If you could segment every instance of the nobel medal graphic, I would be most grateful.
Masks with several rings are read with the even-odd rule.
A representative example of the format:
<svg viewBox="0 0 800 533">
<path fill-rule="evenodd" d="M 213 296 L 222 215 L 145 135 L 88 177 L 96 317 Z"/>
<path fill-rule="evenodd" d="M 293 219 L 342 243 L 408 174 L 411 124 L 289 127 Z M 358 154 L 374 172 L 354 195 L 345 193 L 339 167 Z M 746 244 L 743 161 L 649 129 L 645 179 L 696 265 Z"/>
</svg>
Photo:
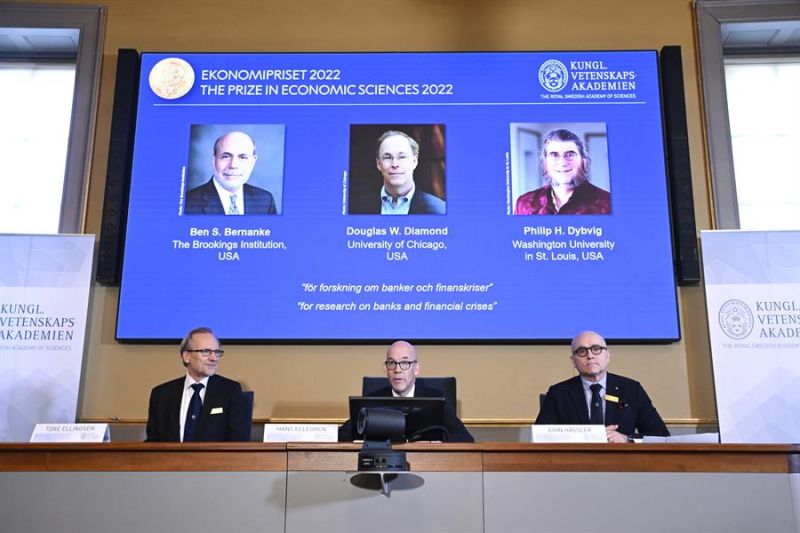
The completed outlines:
<svg viewBox="0 0 800 533">
<path fill-rule="evenodd" d="M 152 69 L 149 76 L 149 84 L 152 91 L 161 98 L 172 100 L 179 98 L 187 94 L 191 89 L 195 80 L 195 74 L 190 64 L 184 60 L 179 58 L 167 58 L 158 62 Z"/>
</svg>

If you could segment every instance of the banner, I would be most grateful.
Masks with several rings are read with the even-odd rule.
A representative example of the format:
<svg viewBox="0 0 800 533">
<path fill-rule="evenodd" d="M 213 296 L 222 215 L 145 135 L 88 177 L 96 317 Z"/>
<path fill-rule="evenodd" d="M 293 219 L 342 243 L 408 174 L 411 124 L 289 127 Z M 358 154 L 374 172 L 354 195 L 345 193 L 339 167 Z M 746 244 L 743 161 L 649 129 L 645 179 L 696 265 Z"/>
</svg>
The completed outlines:
<svg viewBox="0 0 800 533">
<path fill-rule="evenodd" d="M 86 326 L 94 243 L 94 235 L 0 235 L 0 319 L 0 442 L 27 442 L 37 422 L 70 423 L 75 421 Z"/>
<path fill-rule="evenodd" d="M 800 232 L 702 231 L 701 235 L 709 329 L 721 443 L 800 443 Z"/>
</svg>

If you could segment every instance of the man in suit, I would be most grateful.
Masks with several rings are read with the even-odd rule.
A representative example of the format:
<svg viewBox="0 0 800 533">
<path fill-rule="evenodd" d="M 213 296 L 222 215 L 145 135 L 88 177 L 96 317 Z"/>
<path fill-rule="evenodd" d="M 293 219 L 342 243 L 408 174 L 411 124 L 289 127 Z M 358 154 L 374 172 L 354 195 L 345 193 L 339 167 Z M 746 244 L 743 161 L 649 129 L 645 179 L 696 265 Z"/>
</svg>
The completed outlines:
<svg viewBox="0 0 800 533">
<path fill-rule="evenodd" d="M 383 178 L 383 186 L 380 190 L 355 198 L 348 206 L 348 214 L 373 214 L 396 215 L 421 214 L 446 214 L 446 203 L 439 198 L 416 188 L 413 174 L 418 164 L 419 146 L 416 140 L 403 132 L 395 130 L 385 131 L 379 138 L 376 147 L 376 165 Z"/>
<path fill-rule="evenodd" d="M 668 436 L 669 432 L 646 392 L 639 382 L 606 372 L 612 356 L 603 337 L 592 331 L 585 331 L 576 336 L 571 343 L 571 362 L 580 375 L 549 387 L 535 424 L 585 424 L 596 423 L 605 425 L 608 442 L 628 442 L 634 433 L 653 436 Z"/>
<path fill-rule="evenodd" d="M 223 354 L 219 341 L 209 327 L 200 327 L 189 332 L 180 344 L 180 355 L 187 372 L 185 376 L 159 385 L 152 390 L 150 398 L 146 442 L 192 442 L 250 441 L 251 413 L 239 383 L 216 374 L 218 363 Z"/>
<path fill-rule="evenodd" d="M 255 165 L 257 158 L 255 143 L 246 133 L 234 131 L 219 137 L 214 144 L 213 165 L 214 170 L 212 178 L 204 184 L 187 191 L 183 214 L 249 215 L 254 214 L 277 214 L 274 198 L 270 191 L 247 184 Z"/>
<path fill-rule="evenodd" d="M 416 382 L 416 378 L 420 371 L 420 364 L 414 346 L 405 341 L 396 341 L 389 348 L 386 354 L 384 365 L 388 380 L 388 385 L 370 394 L 371 396 L 396 397 L 445 397 L 444 393 L 436 389 L 430 388 Z M 474 439 L 455 413 L 455 407 L 445 401 L 443 425 L 449 432 L 449 442 L 474 442 Z M 339 429 L 339 441 L 352 441 L 352 432 L 351 421 L 347 420 Z"/>
</svg>

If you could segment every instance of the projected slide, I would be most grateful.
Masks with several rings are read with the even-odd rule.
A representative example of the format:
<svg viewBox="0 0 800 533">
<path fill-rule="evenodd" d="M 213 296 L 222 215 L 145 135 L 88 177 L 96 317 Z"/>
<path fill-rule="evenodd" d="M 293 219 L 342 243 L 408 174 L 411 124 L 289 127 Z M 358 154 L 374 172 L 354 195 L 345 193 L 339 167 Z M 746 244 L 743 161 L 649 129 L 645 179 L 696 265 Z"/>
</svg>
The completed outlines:
<svg viewBox="0 0 800 533">
<path fill-rule="evenodd" d="M 566 339 L 583 329 L 594 329 L 615 340 L 669 341 L 679 339 L 656 51 L 627 52 L 263 54 L 143 54 L 117 336 L 121 341 L 174 340 L 196 325 L 211 325 L 222 339 L 263 342 L 382 341 L 398 339 L 441 341 L 531 342 Z"/>
</svg>

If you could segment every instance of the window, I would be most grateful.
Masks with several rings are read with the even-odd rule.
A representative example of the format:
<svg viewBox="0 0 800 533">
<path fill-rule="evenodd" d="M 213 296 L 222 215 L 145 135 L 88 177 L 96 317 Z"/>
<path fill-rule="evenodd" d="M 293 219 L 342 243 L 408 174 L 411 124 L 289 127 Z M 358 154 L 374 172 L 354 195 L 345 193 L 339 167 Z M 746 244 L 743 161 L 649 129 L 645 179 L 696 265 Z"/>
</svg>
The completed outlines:
<svg viewBox="0 0 800 533">
<path fill-rule="evenodd" d="M 0 160 L 7 163 L 0 178 L 0 233 L 59 233 L 59 228 L 75 75 L 75 64 L 30 64 L 14 62 L 0 64 L 0 116 L 4 117 L 0 125 Z"/>
<path fill-rule="evenodd" d="M 800 149 L 800 63 L 800 58 L 788 59 L 725 59 L 725 74 L 739 220 L 740 229 L 759 230 L 800 229 L 800 166 L 797 162 L 797 155 Z"/>
<path fill-rule="evenodd" d="M 4 172 L 0 179 L 0 197 L 10 193 L 17 194 L 13 199 L 0 198 L 0 210 L 11 209 L 14 222 L 22 225 L 11 228 L 4 222 L 6 213 L 0 214 L 0 231 L 79 233 L 83 230 L 86 191 L 93 135 L 101 53 L 102 27 L 105 9 L 95 6 L 0 4 L 0 61 L 0 76 L 5 76 L 0 83 L 0 106 L 2 146 L 0 154 L 5 165 Z M 51 118 L 68 121 L 66 145 L 62 145 L 58 157 L 43 154 L 43 146 L 59 136 L 64 140 L 64 126 L 47 126 L 44 132 L 35 119 L 47 115 Z M 60 193 L 58 185 L 43 187 L 32 175 L 52 166 L 61 168 Z M 24 101 L 33 101 L 32 107 L 27 107 L 21 125 L 5 127 L 10 113 L 21 117 Z M 31 132 L 36 132 L 39 137 L 29 141 L 28 148 L 6 145 L 6 141 L 32 139 Z M 37 188 L 35 202 L 22 188 L 32 180 Z M 27 162 L 17 163 L 21 157 L 33 158 L 35 169 Z M 60 90 L 71 83 L 73 93 L 69 96 Z M 29 93 L 21 96 L 19 84 L 26 84 Z M 11 170 L 21 180 L 17 183 L 8 177 Z M 40 83 L 47 83 L 45 94 L 39 92 Z M 65 50 L 65 44 L 71 40 L 73 50 Z M 56 112 L 50 107 L 57 104 L 60 109 Z M 71 63 L 73 67 L 65 68 L 65 63 Z M 33 206 L 33 215 L 26 209 Z M 53 205 L 57 206 L 57 211 L 52 213 Z M 6 86 L 10 79 L 14 85 Z M 34 221 L 39 227 L 30 226 Z"/>
<path fill-rule="evenodd" d="M 790 188 L 782 192 L 765 187 L 765 179 L 775 179 L 768 170 L 763 151 L 757 163 L 757 152 L 773 148 L 772 142 L 790 154 L 800 150 L 797 139 L 790 148 L 789 131 L 796 130 L 789 115 L 797 107 L 797 98 L 786 85 L 794 75 L 777 64 L 787 63 L 787 55 L 800 56 L 800 3 L 775 0 L 751 3 L 733 0 L 696 0 L 695 5 L 709 158 L 714 207 L 714 228 L 719 229 L 773 229 L 798 228 L 798 204 L 790 208 L 786 197 L 797 196 L 799 173 L 786 164 L 784 174 L 794 174 L 781 177 L 782 185 Z M 760 68 L 756 75 L 766 77 L 759 80 L 744 73 L 747 68 Z M 760 57 L 761 68 L 742 57 Z M 788 94 L 790 98 L 782 103 L 776 101 L 776 95 Z M 726 86 L 726 70 L 730 73 L 732 85 Z M 745 148 L 751 140 L 755 143 L 753 148 Z"/>
</svg>

